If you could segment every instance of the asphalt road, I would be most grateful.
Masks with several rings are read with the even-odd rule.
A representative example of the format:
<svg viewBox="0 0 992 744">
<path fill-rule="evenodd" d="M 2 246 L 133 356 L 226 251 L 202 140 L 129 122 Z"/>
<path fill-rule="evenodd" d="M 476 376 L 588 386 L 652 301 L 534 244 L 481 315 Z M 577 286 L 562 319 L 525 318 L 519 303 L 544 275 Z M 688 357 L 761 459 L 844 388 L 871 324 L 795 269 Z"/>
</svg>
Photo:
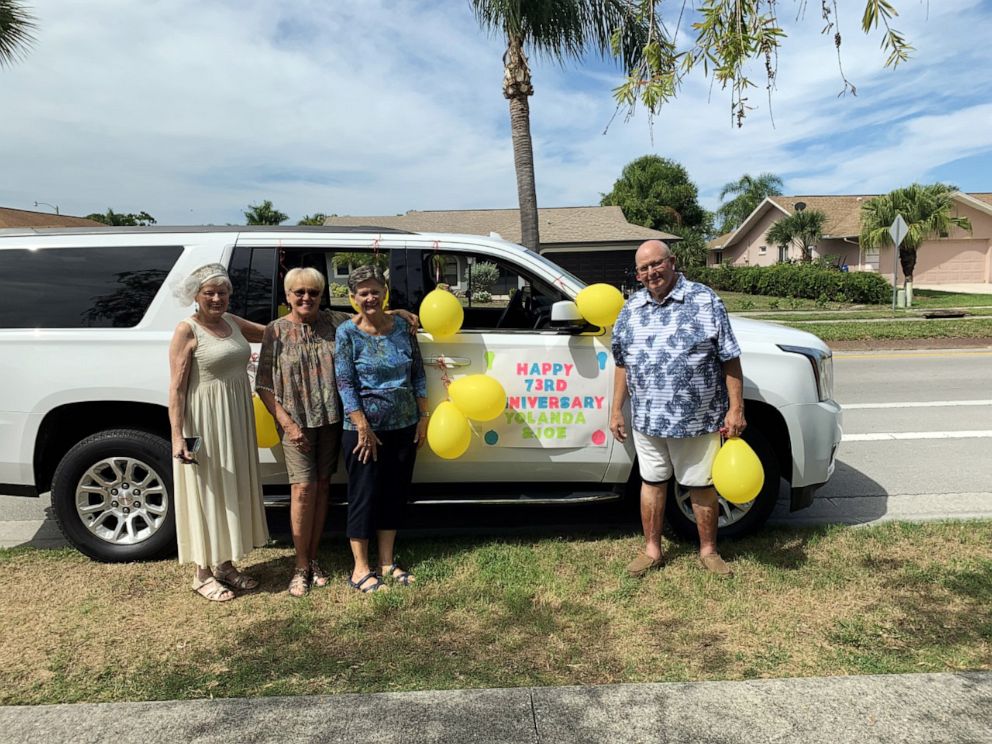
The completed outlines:
<svg viewBox="0 0 992 744">
<path fill-rule="evenodd" d="M 838 521 L 854 522 L 888 518 L 929 518 L 988 515 L 992 510 L 992 396 L 992 349 L 882 352 L 843 352 L 835 354 L 835 398 L 844 408 L 844 436 L 834 477 L 818 494 L 817 504 L 810 510 L 792 515 L 799 522 L 829 513 L 828 505 L 837 505 Z"/>
<path fill-rule="evenodd" d="M 810 509 L 789 514 L 786 488 L 771 521 L 778 524 L 867 523 L 889 519 L 932 519 L 950 517 L 992 517 L 992 427 L 992 349 L 882 352 L 840 352 L 835 355 L 835 397 L 844 407 L 844 437 L 835 474 Z M 636 531 L 635 515 L 600 505 L 589 507 L 460 508 L 446 516 L 438 509 L 415 509 L 414 522 L 425 527 L 441 519 L 454 528 L 483 524 L 490 530 L 508 529 L 507 525 L 522 524 L 551 533 L 584 525 L 595 528 L 631 517 L 625 524 Z M 0 495 L 0 546 L 23 545 L 51 546 L 63 544 L 57 529 L 48 518 L 48 496 L 32 499 Z M 285 535 L 286 510 L 270 510 L 270 521 L 275 535 Z M 330 525 L 343 523 L 342 515 L 331 512 Z"/>
</svg>

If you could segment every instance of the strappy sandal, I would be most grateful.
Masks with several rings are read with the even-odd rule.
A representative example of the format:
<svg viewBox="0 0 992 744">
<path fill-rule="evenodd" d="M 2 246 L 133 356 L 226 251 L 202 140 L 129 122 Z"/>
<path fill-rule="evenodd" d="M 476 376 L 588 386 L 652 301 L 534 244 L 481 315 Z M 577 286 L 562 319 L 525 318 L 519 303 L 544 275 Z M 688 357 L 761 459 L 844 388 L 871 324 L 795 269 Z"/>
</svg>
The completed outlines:
<svg viewBox="0 0 992 744">
<path fill-rule="evenodd" d="M 254 578 L 237 570 L 234 566 L 226 571 L 219 571 L 215 570 L 213 575 L 221 583 L 232 589 L 244 592 L 249 592 L 255 590 L 259 587 L 259 582 Z"/>
<path fill-rule="evenodd" d="M 209 578 L 202 580 L 195 578 L 192 587 L 193 591 L 208 600 L 218 602 L 224 602 L 232 600 L 236 597 L 235 593 L 229 588 L 223 584 L 211 575 Z"/>
<path fill-rule="evenodd" d="M 387 587 L 376 573 L 373 571 L 368 573 L 356 582 L 349 577 L 348 582 L 349 586 L 354 589 L 363 593 L 367 593 L 385 590 Z M 374 583 L 364 586 L 370 579 L 374 579 Z"/>
<path fill-rule="evenodd" d="M 387 579 L 408 587 L 415 582 L 415 577 L 401 566 L 398 561 L 394 561 L 392 564 L 382 566 L 382 576 Z"/>
<path fill-rule="evenodd" d="M 330 577 L 318 564 L 316 560 L 311 560 L 309 565 L 310 575 L 310 587 L 324 587 L 329 583 Z"/>
<path fill-rule="evenodd" d="M 309 568 L 301 568 L 295 570 L 293 575 L 289 583 L 288 592 L 292 597 L 300 598 L 304 596 L 309 592 L 310 586 Z"/>
</svg>

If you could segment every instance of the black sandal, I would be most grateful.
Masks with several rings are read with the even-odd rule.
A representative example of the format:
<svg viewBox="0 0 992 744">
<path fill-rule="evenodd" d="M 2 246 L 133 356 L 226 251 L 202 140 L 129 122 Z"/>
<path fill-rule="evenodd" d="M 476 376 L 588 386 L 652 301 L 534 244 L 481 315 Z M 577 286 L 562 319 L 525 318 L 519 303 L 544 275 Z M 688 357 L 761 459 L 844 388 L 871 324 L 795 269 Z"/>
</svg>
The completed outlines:
<svg viewBox="0 0 992 744">
<path fill-rule="evenodd" d="M 356 582 L 349 577 L 348 582 L 351 588 L 364 593 L 374 592 L 386 588 L 385 585 L 375 571 L 371 571 Z M 363 588 L 363 585 L 370 579 L 375 579 L 375 582 Z"/>
<path fill-rule="evenodd" d="M 382 575 L 386 578 L 394 581 L 405 586 L 409 586 L 415 581 L 415 577 L 401 566 L 397 560 L 391 564 L 382 566 Z M 395 573 L 399 570 L 399 574 Z"/>
</svg>

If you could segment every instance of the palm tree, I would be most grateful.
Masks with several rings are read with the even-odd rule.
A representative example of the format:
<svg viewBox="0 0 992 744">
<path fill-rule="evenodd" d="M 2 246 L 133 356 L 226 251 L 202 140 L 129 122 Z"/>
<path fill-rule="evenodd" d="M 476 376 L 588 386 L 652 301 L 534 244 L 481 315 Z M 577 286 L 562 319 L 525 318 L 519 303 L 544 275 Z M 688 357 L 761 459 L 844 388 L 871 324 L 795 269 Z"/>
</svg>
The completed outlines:
<svg viewBox="0 0 992 744">
<path fill-rule="evenodd" d="M 784 185 L 781 177 L 769 172 L 759 174 L 756 178 L 746 173 L 736 181 L 725 184 L 721 190 L 719 197 L 722 202 L 727 197 L 733 195 L 732 199 L 719 207 L 716 214 L 720 221 L 719 233 L 725 233 L 739 226 L 767 196 L 781 196 Z"/>
<path fill-rule="evenodd" d="M 538 214 L 528 98 L 534 91 L 525 48 L 560 62 L 570 59 L 579 59 L 589 51 L 618 57 L 627 71 L 634 68 L 639 59 L 647 38 L 646 23 L 629 0 L 471 0 L 475 16 L 483 28 L 506 39 L 507 46 L 503 57 L 504 67 L 503 94 L 508 99 L 521 224 L 522 244 L 535 251 L 539 250 Z"/>
<path fill-rule="evenodd" d="M 908 187 L 900 188 L 863 202 L 861 209 L 861 221 L 860 246 L 864 248 L 878 248 L 884 245 L 893 245 L 888 230 L 898 214 L 907 222 L 908 231 L 899 249 L 899 257 L 905 278 L 907 305 L 912 304 L 912 285 L 919 246 L 928 239 L 946 236 L 954 226 L 971 231 L 971 222 L 966 218 L 953 215 L 954 206 L 953 196 L 957 191 L 956 187 L 939 183 L 924 185 L 914 183 Z"/>
<path fill-rule="evenodd" d="M 33 30 L 37 27 L 33 17 L 18 0 L 0 0 L 0 67 L 11 64 L 21 57 L 34 40 Z"/>
<path fill-rule="evenodd" d="M 271 200 L 265 200 L 260 204 L 249 204 L 249 209 L 243 213 L 248 225 L 278 225 L 287 220 L 289 216 L 274 208 Z"/>
<path fill-rule="evenodd" d="M 827 217 L 824 212 L 813 209 L 797 211 L 779 220 L 768 230 L 766 237 L 768 241 L 781 247 L 788 247 L 794 244 L 799 245 L 801 252 L 801 261 L 809 263 L 812 259 L 812 249 L 819 241 L 823 234 L 823 230 Z"/>
</svg>

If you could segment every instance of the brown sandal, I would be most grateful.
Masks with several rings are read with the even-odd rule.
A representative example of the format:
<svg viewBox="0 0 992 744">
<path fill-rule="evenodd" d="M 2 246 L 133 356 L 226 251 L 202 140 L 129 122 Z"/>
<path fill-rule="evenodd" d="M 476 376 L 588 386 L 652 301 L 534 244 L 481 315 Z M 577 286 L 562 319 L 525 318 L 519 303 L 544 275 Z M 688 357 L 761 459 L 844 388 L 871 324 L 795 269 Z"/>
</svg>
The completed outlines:
<svg viewBox="0 0 992 744">
<path fill-rule="evenodd" d="M 216 579 L 223 584 L 232 589 L 244 592 L 249 592 L 258 588 L 259 582 L 254 578 L 239 571 L 232 565 L 228 570 L 222 572 L 215 569 L 213 574 Z"/>
<path fill-rule="evenodd" d="M 212 576 L 204 580 L 195 579 L 191 590 L 210 601 L 223 602 L 229 601 L 234 599 L 236 595 L 231 589 L 220 582 Z"/>
</svg>

